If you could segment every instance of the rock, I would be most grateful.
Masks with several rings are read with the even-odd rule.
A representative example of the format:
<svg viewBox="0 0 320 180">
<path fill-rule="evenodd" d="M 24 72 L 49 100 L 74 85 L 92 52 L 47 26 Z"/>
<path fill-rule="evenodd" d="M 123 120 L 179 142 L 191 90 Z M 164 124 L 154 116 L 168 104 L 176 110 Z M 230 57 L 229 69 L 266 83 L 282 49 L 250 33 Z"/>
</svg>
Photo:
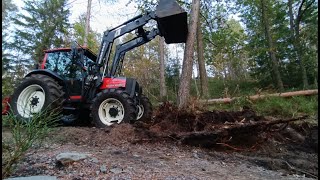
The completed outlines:
<svg viewBox="0 0 320 180">
<path fill-rule="evenodd" d="M 98 159 L 93 157 L 92 159 L 91 157 L 91 162 L 98 163 L 99 163 L 99 160 Z"/>
<path fill-rule="evenodd" d="M 195 153 L 197 152 L 193 153 L 193 157 L 199 159 L 199 157 L 197 153 Z"/>
<path fill-rule="evenodd" d="M 107 171 L 106 165 L 102 165 L 100 168 L 100 172 L 104 173 L 108 172 Z"/>
<path fill-rule="evenodd" d="M 118 155 L 123 154 L 123 152 L 119 150 L 117 150 L 112 152 L 111 153 L 111 154 Z"/>
<path fill-rule="evenodd" d="M 19 177 L 4 179 L 5 180 L 45 180 L 43 179 L 48 180 L 57 180 L 57 177 L 53 176 L 31 176 L 27 177 Z"/>
<path fill-rule="evenodd" d="M 88 154 L 84 154 L 73 152 L 75 153 L 66 152 L 68 153 L 60 153 L 60 154 L 56 156 L 56 160 L 63 165 L 64 165 L 77 161 L 82 160 L 88 158 Z"/>
<path fill-rule="evenodd" d="M 115 167 L 115 168 L 110 169 L 110 173 L 111 172 L 115 174 L 118 174 L 123 172 L 121 168 L 119 168 Z"/>
<path fill-rule="evenodd" d="M 141 158 L 141 156 L 136 154 L 133 154 L 133 157 L 136 158 Z"/>
</svg>

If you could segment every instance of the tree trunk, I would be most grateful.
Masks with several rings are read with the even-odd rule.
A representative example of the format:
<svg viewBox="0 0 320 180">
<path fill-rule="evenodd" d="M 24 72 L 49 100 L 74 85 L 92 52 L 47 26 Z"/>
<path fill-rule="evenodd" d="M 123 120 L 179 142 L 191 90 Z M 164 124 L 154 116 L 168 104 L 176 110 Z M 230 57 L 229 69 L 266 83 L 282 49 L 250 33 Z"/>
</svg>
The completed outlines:
<svg viewBox="0 0 320 180">
<path fill-rule="evenodd" d="M 201 87 L 200 85 L 201 96 L 206 99 L 207 97 L 208 99 L 208 80 L 206 71 L 205 66 L 204 56 L 203 43 L 203 39 L 202 35 L 201 26 L 200 15 L 199 17 L 197 27 L 197 49 L 198 61 L 199 69 L 200 81 Z"/>
<path fill-rule="evenodd" d="M 160 98 L 161 100 L 165 100 L 166 96 L 167 96 L 167 92 L 165 80 L 165 70 L 164 53 L 164 39 L 163 37 L 159 37 L 159 50 L 160 66 Z"/>
<path fill-rule="evenodd" d="M 307 74 L 304 61 L 302 57 L 302 55 L 301 48 L 302 48 L 300 44 L 300 35 L 299 30 L 300 32 L 299 25 L 300 24 L 296 24 L 295 29 L 296 29 L 296 33 L 295 40 L 294 42 L 297 56 L 297 58 L 300 68 L 302 77 L 303 89 L 307 89 L 309 85 L 307 77 Z"/>
<path fill-rule="evenodd" d="M 86 19 L 85 35 L 84 40 L 84 46 L 87 46 L 88 42 L 88 36 L 90 28 L 90 22 L 91 10 L 91 6 L 92 0 L 88 0 L 87 10 Z"/>
<path fill-rule="evenodd" d="M 288 0 L 289 14 L 290 28 L 292 38 L 294 38 L 294 18 L 292 8 L 292 3 L 293 5 L 292 0 Z"/>
<path fill-rule="evenodd" d="M 275 48 L 274 44 L 273 43 L 272 36 L 270 31 L 269 20 L 266 13 L 266 7 L 265 0 L 261 0 L 261 6 L 262 18 L 265 31 L 265 35 L 267 40 L 269 50 L 269 54 L 272 62 L 273 72 L 275 76 L 276 80 L 276 84 L 279 91 L 281 92 L 284 90 L 279 69 L 278 61 L 276 57 Z"/>
<path fill-rule="evenodd" d="M 302 7 L 305 1 L 302 1 L 300 5 L 296 19 L 295 21 L 294 18 L 292 8 L 292 0 L 288 0 L 289 13 L 290 23 L 291 38 L 294 51 L 295 54 L 300 67 L 302 77 L 303 89 L 309 88 L 308 87 L 308 82 L 306 70 L 303 59 L 302 60 L 302 55 L 300 43 L 300 27 L 299 29 L 300 24 L 300 20 L 302 15 L 301 12 Z"/>
<path fill-rule="evenodd" d="M 197 23 L 199 14 L 200 4 L 200 0 L 193 0 L 192 3 L 192 7 L 190 15 L 190 20 L 189 24 L 188 31 L 187 41 L 185 46 L 184 57 L 182 68 L 182 73 L 181 75 L 179 87 L 177 101 L 178 107 L 179 109 L 187 107 L 189 98 L 190 88 L 190 84 L 192 76 L 193 57 L 194 47 L 194 43 L 196 35 Z"/>
<path fill-rule="evenodd" d="M 317 80 L 318 74 L 318 61 L 317 63 L 318 57 L 318 43 L 316 43 L 316 53 L 317 51 L 316 55 L 317 59 L 316 57 L 315 62 L 316 60 L 315 64 L 317 65 L 314 71 L 315 76 L 314 83 L 315 87 L 318 87 L 318 78 Z M 318 38 L 318 33 L 317 35 L 317 40 Z"/>
<path fill-rule="evenodd" d="M 289 92 L 282 93 L 266 94 L 262 95 L 258 94 L 259 95 L 248 96 L 247 98 L 252 101 L 262 99 L 269 97 L 285 97 L 302 96 L 307 96 L 316 95 L 318 94 L 318 90 L 316 89 L 312 90 L 308 90 Z M 244 97 L 235 97 L 233 98 L 221 98 L 217 99 L 201 100 L 200 103 L 210 104 L 223 103 L 230 103 L 236 100 L 243 98 Z"/>
</svg>

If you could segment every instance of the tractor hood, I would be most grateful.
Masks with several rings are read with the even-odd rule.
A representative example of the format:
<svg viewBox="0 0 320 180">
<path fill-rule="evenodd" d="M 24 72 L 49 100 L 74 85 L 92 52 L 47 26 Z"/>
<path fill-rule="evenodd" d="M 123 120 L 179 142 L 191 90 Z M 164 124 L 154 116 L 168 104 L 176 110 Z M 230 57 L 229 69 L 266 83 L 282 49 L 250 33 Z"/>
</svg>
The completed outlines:
<svg viewBox="0 0 320 180">
<path fill-rule="evenodd" d="M 167 44 L 174 43 L 185 43 L 187 39 L 188 30 L 187 17 L 187 12 L 184 11 L 178 4 L 175 0 L 160 0 L 155 12 L 159 31 L 160 31 L 160 35 L 164 37 L 165 41 Z"/>
</svg>

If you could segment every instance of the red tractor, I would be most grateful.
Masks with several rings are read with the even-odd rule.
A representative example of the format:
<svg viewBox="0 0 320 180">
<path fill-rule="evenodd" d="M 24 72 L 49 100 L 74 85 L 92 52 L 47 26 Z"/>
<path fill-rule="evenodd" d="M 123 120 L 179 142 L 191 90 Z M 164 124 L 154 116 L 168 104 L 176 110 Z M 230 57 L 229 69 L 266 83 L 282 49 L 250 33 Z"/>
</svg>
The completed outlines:
<svg viewBox="0 0 320 180">
<path fill-rule="evenodd" d="M 89 111 L 93 123 L 98 127 L 104 127 L 109 126 L 115 123 L 126 122 L 133 122 L 140 119 L 149 119 L 152 113 L 152 106 L 148 98 L 142 94 L 142 89 L 136 79 L 116 76 L 121 73 L 123 58 L 126 52 L 134 48 L 150 41 L 158 35 L 163 36 L 166 43 L 182 43 L 186 42 L 187 32 L 187 13 L 173 0 L 160 0 L 159 4 L 154 12 L 149 12 L 138 16 L 112 29 L 105 31 L 101 44 L 98 55 L 96 55 L 88 49 L 83 47 L 62 48 L 45 51 L 45 56 L 39 68 L 27 74 L 22 82 L 16 88 L 9 100 L 11 110 L 17 117 L 23 121 L 27 121 L 36 113 L 46 110 L 60 109 L 64 115 L 62 119 L 65 122 L 71 122 L 78 118 L 82 111 Z M 117 46 L 113 60 L 110 57 L 111 51 L 114 40 L 132 31 L 136 31 L 136 37 L 129 41 Z M 151 20 L 157 21 L 157 27 L 150 31 L 145 31 L 144 26 Z"/>
</svg>

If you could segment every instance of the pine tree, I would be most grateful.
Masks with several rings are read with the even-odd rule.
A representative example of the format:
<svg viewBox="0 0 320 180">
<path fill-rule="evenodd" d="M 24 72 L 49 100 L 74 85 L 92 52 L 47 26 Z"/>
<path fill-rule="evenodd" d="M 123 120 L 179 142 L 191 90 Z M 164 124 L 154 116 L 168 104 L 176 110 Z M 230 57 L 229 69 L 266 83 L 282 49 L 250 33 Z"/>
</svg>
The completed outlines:
<svg viewBox="0 0 320 180">
<path fill-rule="evenodd" d="M 63 37 L 68 33 L 68 29 L 70 25 L 68 21 L 68 17 L 70 13 L 66 6 L 67 0 L 26 0 L 23 9 L 26 13 L 21 13 L 15 18 L 14 22 L 17 27 L 14 33 L 15 38 L 22 42 L 18 47 L 13 41 L 12 48 L 20 51 L 24 53 L 24 57 L 29 56 L 37 63 L 42 61 L 44 53 L 43 51 L 47 49 L 60 47 L 64 47 L 64 41 Z"/>
<path fill-rule="evenodd" d="M 12 3 L 12 0 L 3 0 L 2 3 L 2 74 L 3 74 L 9 69 L 10 69 L 9 59 L 8 48 L 8 42 L 10 37 L 9 30 L 10 32 L 9 27 L 12 21 L 12 20 L 16 13 L 18 9 L 17 10 L 17 6 Z"/>
</svg>

